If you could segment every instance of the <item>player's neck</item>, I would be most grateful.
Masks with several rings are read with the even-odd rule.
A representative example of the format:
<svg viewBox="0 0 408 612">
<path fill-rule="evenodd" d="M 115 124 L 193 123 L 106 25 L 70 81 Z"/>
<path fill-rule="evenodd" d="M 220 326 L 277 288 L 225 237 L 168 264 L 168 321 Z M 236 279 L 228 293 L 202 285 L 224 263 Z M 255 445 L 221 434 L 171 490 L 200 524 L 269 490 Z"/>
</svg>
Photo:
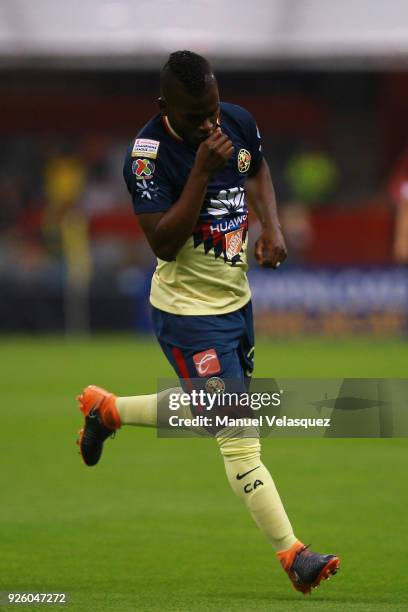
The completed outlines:
<svg viewBox="0 0 408 612">
<path fill-rule="evenodd" d="M 165 128 L 168 133 L 175 139 L 180 142 L 183 140 L 181 136 L 176 132 L 170 123 L 169 119 L 168 119 L 167 115 L 163 115 L 162 117 Z"/>
</svg>

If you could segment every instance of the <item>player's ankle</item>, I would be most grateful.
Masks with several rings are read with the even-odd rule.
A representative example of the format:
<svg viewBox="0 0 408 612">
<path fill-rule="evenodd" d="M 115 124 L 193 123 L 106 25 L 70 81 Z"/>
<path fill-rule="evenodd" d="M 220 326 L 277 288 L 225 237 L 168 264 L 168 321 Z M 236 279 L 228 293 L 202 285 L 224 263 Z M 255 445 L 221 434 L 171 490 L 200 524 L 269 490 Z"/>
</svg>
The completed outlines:
<svg viewBox="0 0 408 612">
<path fill-rule="evenodd" d="M 119 429 L 122 425 L 120 415 L 116 405 L 116 397 L 113 393 L 111 396 L 105 400 L 100 410 L 101 418 L 103 423 L 106 427 L 110 429 L 115 430 Z"/>
<path fill-rule="evenodd" d="M 287 571 L 291 566 L 296 556 L 296 554 L 299 550 L 304 548 L 304 544 L 300 540 L 296 540 L 292 545 L 276 553 L 279 560 L 284 570 Z"/>
</svg>

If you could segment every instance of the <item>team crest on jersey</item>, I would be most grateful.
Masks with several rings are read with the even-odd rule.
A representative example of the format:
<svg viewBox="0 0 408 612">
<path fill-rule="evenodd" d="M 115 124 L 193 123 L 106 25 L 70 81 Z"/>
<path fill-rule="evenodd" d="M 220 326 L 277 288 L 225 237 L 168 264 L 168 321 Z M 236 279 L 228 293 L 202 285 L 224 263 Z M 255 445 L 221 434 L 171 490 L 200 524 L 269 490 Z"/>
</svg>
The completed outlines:
<svg viewBox="0 0 408 612">
<path fill-rule="evenodd" d="M 207 393 L 212 394 L 224 392 L 226 387 L 225 382 L 219 377 L 213 376 L 206 381 L 205 385 L 205 389 Z"/>
<path fill-rule="evenodd" d="M 148 157 L 146 158 L 156 159 L 157 157 L 160 141 L 149 139 L 140 138 L 136 138 L 131 154 L 132 157 Z"/>
<path fill-rule="evenodd" d="M 248 171 L 250 166 L 251 160 L 251 155 L 249 151 L 243 148 L 239 150 L 237 161 L 238 167 L 238 169 L 240 173 L 244 173 Z"/>
<path fill-rule="evenodd" d="M 137 179 L 151 179 L 155 170 L 155 166 L 154 162 L 149 159 L 142 158 L 144 159 L 137 159 L 133 161 L 132 166 L 132 171 L 136 178 Z"/>
<path fill-rule="evenodd" d="M 237 256 L 241 252 L 243 239 L 243 229 L 241 228 L 234 231 L 225 234 L 225 250 L 226 256 L 228 260 L 233 260 L 233 258 Z"/>
</svg>

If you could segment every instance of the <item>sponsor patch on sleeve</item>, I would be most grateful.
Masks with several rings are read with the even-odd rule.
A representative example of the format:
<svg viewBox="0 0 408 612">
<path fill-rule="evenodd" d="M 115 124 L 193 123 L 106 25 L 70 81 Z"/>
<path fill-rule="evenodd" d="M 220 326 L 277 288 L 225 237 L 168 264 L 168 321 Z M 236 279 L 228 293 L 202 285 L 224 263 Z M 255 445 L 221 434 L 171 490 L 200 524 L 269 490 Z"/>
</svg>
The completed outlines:
<svg viewBox="0 0 408 612">
<path fill-rule="evenodd" d="M 210 349 L 193 355 L 193 359 L 195 366 L 197 372 L 200 377 L 205 377 L 210 375 L 219 373 L 221 370 L 221 366 L 215 349 Z"/>
<path fill-rule="evenodd" d="M 145 158 L 141 159 L 139 158 L 132 161 L 132 172 L 136 177 L 136 179 L 152 179 L 154 174 L 155 166 L 154 162 L 149 159 Z"/>
<path fill-rule="evenodd" d="M 145 157 L 153 159 L 156 159 L 157 157 L 160 141 L 150 139 L 136 138 L 131 154 L 132 157 Z"/>
</svg>

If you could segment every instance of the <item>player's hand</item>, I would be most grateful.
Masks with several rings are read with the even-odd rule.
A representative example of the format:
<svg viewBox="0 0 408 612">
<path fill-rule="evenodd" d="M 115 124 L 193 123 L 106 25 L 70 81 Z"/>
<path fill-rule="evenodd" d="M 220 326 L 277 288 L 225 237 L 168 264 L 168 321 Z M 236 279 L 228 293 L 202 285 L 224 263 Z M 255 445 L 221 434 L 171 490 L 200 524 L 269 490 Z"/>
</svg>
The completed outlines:
<svg viewBox="0 0 408 612">
<path fill-rule="evenodd" d="M 205 173 L 212 174 L 222 169 L 226 164 L 235 150 L 232 141 L 218 127 L 209 137 L 200 144 L 196 154 L 195 165 L 197 170 Z"/>
<path fill-rule="evenodd" d="M 263 267 L 278 268 L 282 262 L 287 258 L 287 250 L 284 238 L 282 233 L 280 227 L 263 229 L 261 236 L 260 236 L 256 242 L 255 247 L 255 256 L 258 263 Z"/>
</svg>

